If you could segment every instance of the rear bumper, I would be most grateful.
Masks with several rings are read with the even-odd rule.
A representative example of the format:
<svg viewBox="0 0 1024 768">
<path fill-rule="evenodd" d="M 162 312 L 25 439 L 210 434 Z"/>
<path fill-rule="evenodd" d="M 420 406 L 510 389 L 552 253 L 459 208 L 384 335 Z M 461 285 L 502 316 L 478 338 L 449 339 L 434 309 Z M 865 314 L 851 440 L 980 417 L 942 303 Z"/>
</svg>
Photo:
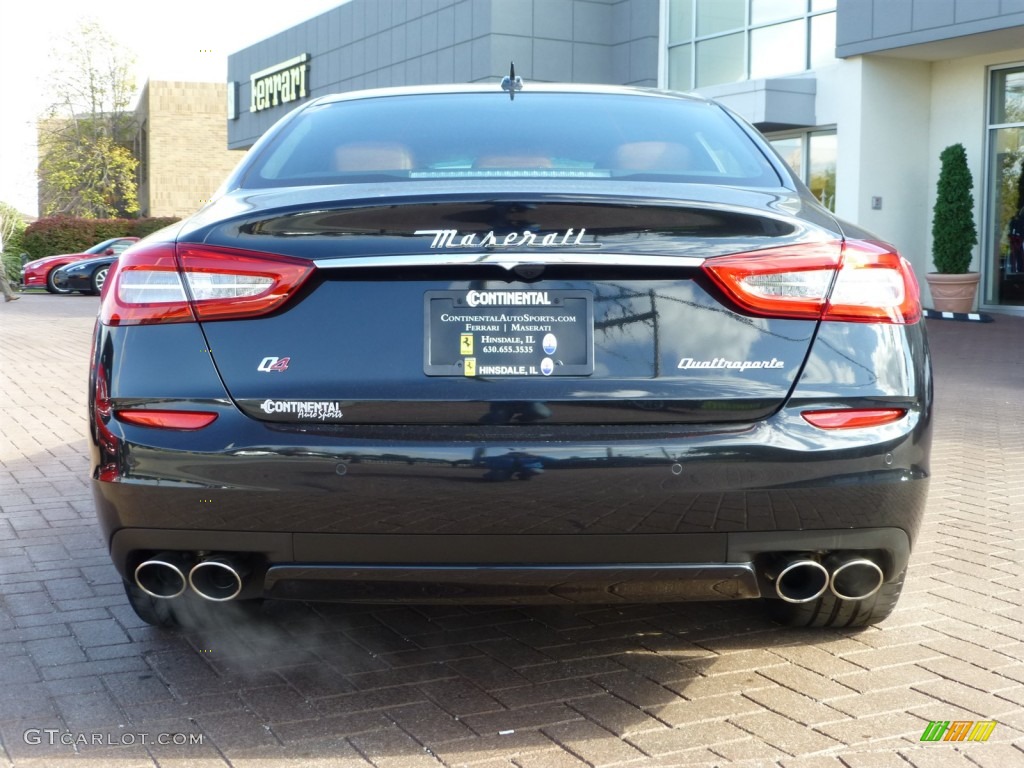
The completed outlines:
<svg viewBox="0 0 1024 768">
<path fill-rule="evenodd" d="M 804 422 L 795 406 L 753 425 L 730 425 L 725 428 L 646 425 L 630 427 L 373 428 L 297 426 L 293 428 L 253 421 L 229 404 L 204 403 L 203 410 L 220 410 L 221 417 L 200 432 L 161 431 L 110 420 L 105 440 L 117 445 L 111 450 L 94 445 L 93 481 L 99 519 L 108 540 L 121 528 L 283 533 L 301 536 L 348 535 L 540 536 L 569 535 L 582 540 L 599 535 L 621 536 L 815 530 L 901 527 L 913 541 L 920 523 L 928 479 L 929 427 L 923 414 L 912 409 L 901 421 L 870 429 L 823 431 Z"/>
<path fill-rule="evenodd" d="M 400 602 L 516 604 L 621 603 L 748 599 L 774 595 L 771 571 L 781 561 L 799 556 L 840 552 L 868 557 L 881 566 L 887 580 L 895 580 L 907 568 L 911 542 L 901 528 L 743 533 L 573 537 L 563 536 L 384 536 L 235 533 L 201 530 L 120 529 L 110 542 L 113 558 L 128 579 L 146 552 L 211 552 L 236 558 L 246 575 L 241 597 L 354 602 Z M 187 567 L 197 558 L 187 557 Z"/>
<path fill-rule="evenodd" d="M 173 551 L 194 562 L 209 552 L 242 560 L 247 574 L 240 597 L 357 601 L 531 603 L 672 601 L 772 597 L 771 569 L 781 559 L 807 556 L 819 560 L 836 553 L 866 557 L 879 564 L 888 582 L 902 575 L 921 522 L 928 485 L 928 426 L 915 410 L 899 422 L 870 430 L 821 431 L 786 409 L 760 424 L 714 429 L 647 427 L 578 430 L 537 427 L 480 432 L 482 443 L 451 439 L 456 434 L 432 429 L 434 439 L 382 441 L 379 429 L 298 430 L 253 421 L 226 408 L 205 439 L 224 439 L 230 447 L 208 452 L 175 448 L 172 441 L 195 446 L 197 433 L 173 433 L 110 422 L 119 429 L 118 472 L 94 473 L 93 488 L 99 518 L 117 568 L 128 579 L 138 564 L 155 553 Z"/>
</svg>

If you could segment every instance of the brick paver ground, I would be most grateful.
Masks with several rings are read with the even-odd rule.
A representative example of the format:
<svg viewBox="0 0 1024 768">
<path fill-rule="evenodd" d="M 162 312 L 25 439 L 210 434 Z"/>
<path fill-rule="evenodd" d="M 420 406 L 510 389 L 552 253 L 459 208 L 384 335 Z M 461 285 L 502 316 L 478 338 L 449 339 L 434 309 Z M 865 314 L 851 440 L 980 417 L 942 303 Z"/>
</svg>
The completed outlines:
<svg viewBox="0 0 1024 768">
<path fill-rule="evenodd" d="M 771 626 L 755 603 L 554 609 L 359 607 L 268 603 L 260 621 L 204 632 L 159 631 L 144 625 L 132 614 L 95 526 L 86 477 L 85 384 L 94 297 L 33 295 L 0 307 L 0 766 L 261 766 L 457 766 L 543 768 L 594 766 L 778 765 L 787 768 L 1024 767 L 1024 318 L 999 316 L 993 325 L 931 321 L 938 409 L 929 513 L 898 611 L 882 625 L 862 631 L 794 631 Z M 922 730 L 933 720 L 996 720 L 998 724 L 986 743 L 921 743 Z"/>
</svg>

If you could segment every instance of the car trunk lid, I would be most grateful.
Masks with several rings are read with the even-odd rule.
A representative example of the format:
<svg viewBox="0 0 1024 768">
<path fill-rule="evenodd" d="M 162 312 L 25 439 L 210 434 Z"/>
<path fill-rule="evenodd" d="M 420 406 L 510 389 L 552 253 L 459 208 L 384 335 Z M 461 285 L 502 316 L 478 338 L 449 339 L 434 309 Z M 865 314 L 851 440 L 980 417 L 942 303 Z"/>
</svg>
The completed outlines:
<svg viewBox="0 0 1024 768">
<path fill-rule="evenodd" d="M 707 258 L 772 249 L 840 246 L 818 227 L 797 223 L 774 208 L 778 197 L 748 193 L 749 205 L 644 198 L 552 195 L 422 196 L 383 203 L 372 199 L 283 208 L 253 217 L 242 215 L 200 233 L 206 245 L 226 245 L 307 260 L 317 267 L 301 289 L 276 311 L 260 317 L 202 322 L 213 359 L 233 399 L 252 418 L 281 422 L 365 424 L 601 424 L 750 422 L 767 416 L 782 405 L 801 370 L 817 326 L 817 319 L 754 316 L 739 310 L 701 268 Z"/>
</svg>

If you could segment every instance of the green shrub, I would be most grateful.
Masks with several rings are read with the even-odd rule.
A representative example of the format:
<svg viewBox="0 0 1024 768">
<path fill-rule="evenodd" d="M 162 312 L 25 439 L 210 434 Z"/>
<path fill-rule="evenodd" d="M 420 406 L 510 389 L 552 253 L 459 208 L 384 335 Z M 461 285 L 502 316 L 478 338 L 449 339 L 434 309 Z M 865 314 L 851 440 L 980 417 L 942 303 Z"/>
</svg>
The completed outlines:
<svg viewBox="0 0 1024 768">
<path fill-rule="evenodd" d="M 29 254 L 31 260 L 51 255 L 81 252 L 100 242 L 111 238 L 132 236 L 143 237 L 180 219 L 169 217 L 160 217 L 133 219 L 89 219 L 65 217 L 52 217 L 38 220 L 26 228 L 20 248 Z"/>
<path fill-rule="evenodd" d="M 148 235 L 180 220 L 178 217 L 152 217 L 133 220 L 135 225 L 131 234 L 140 238 Z"/>
<path fill-rule="evenodd" d="M 93 221 L 61 217 L 39 219 L 27 227 L 23 237 L 23 247 L 31 260 L 57 254 L 80 252 L 96 242 L 93 238 L 94 230 Z"/>
<path fill-rule="evenodd" d="M 967 160 L 966 150 L 961 143 L 947 146 L 940 155 L 941 165 L 937 188 L 937 195 L 933 210 L 932 235 L 932 255 L 937 272 L 948 274 L 961 274 L 969 271 L 972 258 L 972 250 L 978 241 L 974 218 L 973 181 Z"/>
</svg>

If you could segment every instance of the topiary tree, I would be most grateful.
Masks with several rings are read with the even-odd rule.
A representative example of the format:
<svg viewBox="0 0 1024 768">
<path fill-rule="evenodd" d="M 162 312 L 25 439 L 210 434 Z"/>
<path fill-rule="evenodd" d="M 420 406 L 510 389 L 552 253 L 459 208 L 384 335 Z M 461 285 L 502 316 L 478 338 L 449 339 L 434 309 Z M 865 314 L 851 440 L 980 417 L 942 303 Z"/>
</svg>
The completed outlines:
<svg viewBox="0 0 1024 768">
<path fill-rule="evenodd" d="M 1019 210 L 1024 207 L 1024 163 L 1022 163 L 1021 171 L 1017 181 L 1017 203 L 1016 210 Z"/>
<path fill-rule="evenodd" d="M 937 272 L 945 274 L 961 274 L 969 271 L 972 258 L 972 249 L 978 243 L 977 231 L 974 219 L 973 182 L 964 146 L 958 143 L 946 147 L 940 155 L 941 165 L 937 188 L 937 195 L 933 210 L 932 235 L 932 256 Z"/>
</svg>

